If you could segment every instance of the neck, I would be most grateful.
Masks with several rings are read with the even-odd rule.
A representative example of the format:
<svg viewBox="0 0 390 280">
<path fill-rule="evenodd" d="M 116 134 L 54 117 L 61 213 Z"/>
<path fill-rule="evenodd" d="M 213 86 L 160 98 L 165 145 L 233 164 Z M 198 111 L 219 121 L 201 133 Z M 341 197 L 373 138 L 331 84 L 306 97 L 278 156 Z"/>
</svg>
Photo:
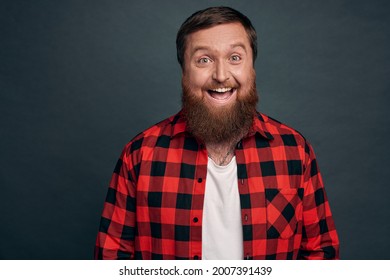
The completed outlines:
<svg viewBox="0 0 390 280">
<path fill-rule="evenodd" d="M 214 144 L 216 143 L 211 143 L 207 144 L 206 142 L 206 146 L 208 153 L 209 157 L 216 163 L 221 166 L 225 166 L 225 165 L 229 164 L 233 157 L 236 144 L 236 141 L 233 142 L 221 143 Z"/>
<path fill-rule="evenodd" d="M 214 143 L 216 142 L 207 142 L 206 140 L 205 144 L 208 154 L 209 157 L 214 160 L 214 162 L 221 166 L 223 166 L 228 165 L 234 156 L 235 154 L 235 148 L 237 144 L 248 132 L 249 131 L 244 131 L 240 134 L 239 134 L 235 137 L 229 140 L 222 142 Z"/>
</svg>

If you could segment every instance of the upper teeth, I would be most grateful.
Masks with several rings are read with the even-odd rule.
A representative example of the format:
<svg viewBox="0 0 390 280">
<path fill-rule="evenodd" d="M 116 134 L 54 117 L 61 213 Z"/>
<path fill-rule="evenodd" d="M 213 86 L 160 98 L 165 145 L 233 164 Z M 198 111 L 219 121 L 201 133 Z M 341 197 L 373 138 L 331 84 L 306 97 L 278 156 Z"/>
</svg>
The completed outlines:
<svg viewBox="0 0 390 280">
<path fill-rule="evenodd" d="M 217 89 L 212 89 L 212 91 L 221 92 L 226 92 L 231 90 L 233 88 L 215 88 Z"/>
</svg>

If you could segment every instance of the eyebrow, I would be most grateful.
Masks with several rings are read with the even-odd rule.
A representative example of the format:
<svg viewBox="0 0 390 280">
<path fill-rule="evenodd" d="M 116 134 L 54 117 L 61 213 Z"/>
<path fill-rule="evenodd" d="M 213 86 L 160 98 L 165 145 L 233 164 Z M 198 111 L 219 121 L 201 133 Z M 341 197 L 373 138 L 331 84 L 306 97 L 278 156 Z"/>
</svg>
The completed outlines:
<svg viewBox="0 0 390 280">
<path fill-rule="evenodd" d="M 242 43 L 238 43 L 234 44 L 229 45 L 231 46 L 229 47 L 234 48 L 240 47 L 246 51 L 247 51 L 245 45 Z"/>
<path fill-rule="evenodd" d="M 245 53 L 247 51 L 245 45 L 242 43 L 234 43 L 236 44 L 231 44 L 230 47 L 232 49 L 240 47 L 240 48 L 244 49 Z M 204 51 L 210 50 L 210 48 L 206 46 L 198 46 L 197 48 L 196 46 L 192 53 L 195 53 L 199 51 L 206 50 Z"/>
</svg>

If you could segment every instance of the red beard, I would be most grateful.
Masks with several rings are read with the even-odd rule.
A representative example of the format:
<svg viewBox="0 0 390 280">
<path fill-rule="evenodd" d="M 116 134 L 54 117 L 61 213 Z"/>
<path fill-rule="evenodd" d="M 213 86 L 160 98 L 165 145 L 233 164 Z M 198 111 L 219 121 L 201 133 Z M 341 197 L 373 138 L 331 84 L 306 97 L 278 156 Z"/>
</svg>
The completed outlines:
<svg viewBox="0 0 390 280">
<path fill-rule="evenodd" d="M 258 101 L 258 97 L 256 89 L 255 78 L 255 73 L 250 81 L 251 85 L 245 92 L 241 91 L 241 87 L 237 89 L 237 100 L 232 104 L 226 106 L 210 108 L 204 101 L 205 96 L 199 97 L 192 93 L 191 88 L 188 81 L 183 76 L 182 83 L 182 89 L 183 93 L 182 98 L 183 113 L 186 119 L 189 131 L 197 138 L 203 142 L 211 144 L 226 143 L 237 141 L 248 133 L 253 123 L 253 119 L 256 113 L 256 105 Z"/>
</svg>

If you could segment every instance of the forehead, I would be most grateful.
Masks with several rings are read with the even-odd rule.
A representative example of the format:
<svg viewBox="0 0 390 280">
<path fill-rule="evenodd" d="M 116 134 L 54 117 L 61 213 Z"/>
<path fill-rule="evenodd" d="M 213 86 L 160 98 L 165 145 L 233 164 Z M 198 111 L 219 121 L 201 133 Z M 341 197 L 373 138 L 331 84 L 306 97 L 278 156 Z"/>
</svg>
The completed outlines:
<svg viewBox="0 0 390 280">
<path fill-rule="evenodd" d="M 191 52 L 200 48 L 223 49 L 228 48 L 232 46 L 241 46 L 248 50 L 250 46 L 249 38 L 245 29 L 241 23 L 228 23 L 214 26 L 210 28 L 200 30 L 190 34 L 187 39 L 187 50 Z"/>
</svg>

